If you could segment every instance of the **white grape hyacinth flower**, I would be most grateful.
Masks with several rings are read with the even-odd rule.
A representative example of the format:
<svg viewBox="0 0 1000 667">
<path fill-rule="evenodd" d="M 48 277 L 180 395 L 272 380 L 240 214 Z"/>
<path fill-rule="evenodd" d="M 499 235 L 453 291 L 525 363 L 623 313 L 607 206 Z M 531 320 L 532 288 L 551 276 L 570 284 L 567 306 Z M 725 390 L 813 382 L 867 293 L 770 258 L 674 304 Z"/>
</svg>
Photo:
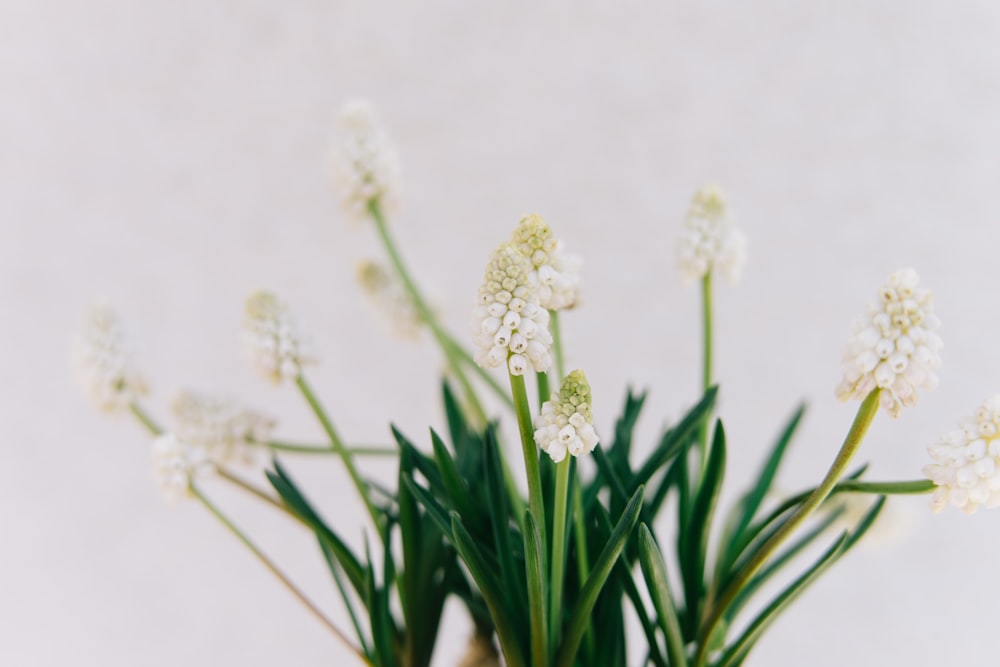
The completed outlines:
<svg viewBox="0 0 1000 667">
<path fill-rule="evenodd" d="M 249 297 L 246 304 L 246 317 L 244 323 L 244 341 L 246 352 L 253 365 L 262 376 L 274 383 L 284 380 L 295 380 L 300 377 L 303 366 L 315 361 L 297 323 L 286 306 L 274 294 L 260 290 Z"/>
<path fill-rule="evenodd" d="M 974 415 L 960 420 L 958 429 L 946 434 L 927 450 L 934 462 L 923 468 L 923 474 L 937 486 L 930 503 L 935 512 L 941 511 L 948 503 L 970 514 L 974 514 L 980 505 L 990 508 L 1000 506 L 1000 393 L 989 398 L 979 407 Z"/>
<path fill-rule="evenodd" d="M 563 461 L 568 453 L 575 457 L 592 451 L 598 443 L 598 437 L 594 429 L 591 405 L 591 388 L 582 370 L 574 370 L 564 380 L 558 394 L 553 394 L 551 399 L 542 405 L 541 412 L 534 420 L 534 439 L 539 448 L 550 456 L 555 463 Z"/>
<path fill-rule="evenodd" d="M 188 391 L 182 391 L 174 398 L 171 408 L 176 421 L 175 433 L 180 440 L 202 451 L 207 459 L 218 464 L 238 463 L 252 464 L 263 444 L 269 439 L 275 425 L 274 419 L 231 400 L 215 398 Z"/>
<path fill-rule="evenodd" d="M 677 248 L 677 263 L 685 286 L 698 281 L 718 269 L 732 285 L 739 281 L 747 255 L 747 239 L 744 233 L 733 225 L 729 213 L 725 195 L 718 185 L 707 185 L 698 190 L 685 217 Z"/>
<path fill-rule="evenodd" d="M 127 409 L 131 402 L 147 392 L 147 384 L 135 361 L 135 346 L 116 313 L 107 304 L 94 304 L 86 310 L 82 327 L 74 343 L 73 356 L 76 375 L 81 388 L 94 405 L 102 411 L 113 412 Z"/>
<path fill-rule="evenodd" d="M 505 364 L 512 375 L 524 375 L 529 369 L 545 373 L 552 365 L 551 348 L 553 341 L 548 329 L 549 313 L 539 304 L 536 286 L 531 279 L 531 262 L 509 243 L 501 245 L 491 256 L 473 313 L 473 321 L 476 363 L 485 368 L 495 368 Z"/>
<path fill-rule="evenodd" d="M 195 476 L 206 467 L 201 453 L 187 444 L 172 433 L 167 433 L 154 438 L 151 455 L 153 463 L 155 481 L 167 501 L 173 504 L 191 496 L 191 483 Z"/>
<path fill-rule="evenodd" d="M 511 242 L 532 264 L 531 279 L 537 283 L 539 302 L 542 307 L 551 310 L 569 309 L 577 305 L 580 282 L 580 269 L 582 262 L 579 257 L 565 252 L 562 243 L 553 234 L 547 223 L 538 214 L 530 214 L 523 217 L 513 235 Z"/>
<path fill-rule="evenodd" d="M 390 323 L 393 333 L 399 337 L 410 340 L 418 339 L 423 322 L 417 307 L 398 278 L 377 262 L 365 261 L 358 265 L 357 278 L 362 288 Z"/>
<path fill-rule="evenodd" d="M 384 207 L 390 207 L 395 203 L 400 177 L 400 164 L 395 147 L 379 122 L 370 103 L 360 99 L 353 99 L 344 104 L 338 116 L 339 136 L 333 158 L 334 183 L 341 197 L 344 208 L 352 218 L 361 219 L 366 213 L 368 207 L 374 200 Z"/>
<path fill-rule="evenodd" d="M 903 406 L 913 406 L 917 399 L 917 389 L 932 390 L 938 383 L 936 372 L 941 366 L 940 352 L 943 343 L 936 332 L 941 324 L 934 313 L 931 292 L 919 286 L 918 273 L 911 268 L 894 272 L 879 290 L 877 302 L 869 305 L 866 315 L 854 323 L 852 335 L 844 351 L 842 359 L 843 379 L 835 391 L 839 400 L 863 399 L 876 387 L 881 388 L 880 404 L 893 418 L 898 417 Z"/>
</svg>

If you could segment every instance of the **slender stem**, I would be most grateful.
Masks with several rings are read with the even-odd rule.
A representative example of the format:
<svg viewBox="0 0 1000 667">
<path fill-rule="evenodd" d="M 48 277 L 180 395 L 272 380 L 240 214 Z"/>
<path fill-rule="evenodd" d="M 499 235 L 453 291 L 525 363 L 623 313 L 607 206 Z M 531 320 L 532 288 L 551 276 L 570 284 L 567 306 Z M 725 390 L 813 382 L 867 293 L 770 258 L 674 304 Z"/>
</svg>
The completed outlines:
<svg viewBox="0 0 1000 667">
<path fill-rule="evenodd" d="M 550 638 L 554 645 L 558 645 L 562 613 L 561 609 L 565 576 L 564 572 L 566 557 L 566 540 L 568 488 L 570 476 L 571 461 L 568 457 L 556 465 L 556 479 L 553 518 L 553 534 L 551 558 L 551 579 L 550 616 Z"/>
<path fill-rule="evenodd" d="M 324 455 L 337 455 L 336 451 L 327 446 L 321 446 L 275 441 L 260 442 L 251 441 L 255 444 L 259 444 L 272 450 L 292 453 Z M 389 447 L 369 446 L 355 446 L 345 448 L 354 456 L 371 457 L 394 456 L 398 455 L 398 449 Z"/>
<path fill-rule="evenodd" d="M 304 375 L 300 374 L 296 379 L 296 384 L 314 412 L 330 441 L 331 449 L 340 456 L 349 475 L 370 516 L 376 531 L 382 535 L 379 513 L 372 503 L 368 493 L 367 486 L 360 476 L 354 463 L 352 453 L 344 446 L 343 442 L 337 433 L 330 419 L 305 379 Z"/>
<path fill-rule="evenodd" d="M 221 478 L 282 511 L 299 521 L 303 521 L 296 514 L 292 512 L 282 503 L 277 499 L 262 489 L 235 475 L 221 465 L 215 465 L 214 468 L 217 475 Z"/>
<path fill-rule="evenodd" d="M 511 388 L 518 424 L 527 478 L 529 502 L 529 509 L 537 522 L 541 536 L 542 553 L 546 552 L 547 540 L 546 521 L 543 502 L 538 451 L 534 439 L 531 413 L 523 376 L 509 374 Z"/>
<path fill-rule="evenodd" d="M 257 546 L 206 497 L 197 486 L 192 483 L 190 487 L 191 491 L 208 510 L 214 516 L 242 542 L 275 577 L 330 631 L 365 664 L 371 666 L 372 664 L 366 655 L 328 618 L 309 599 Z"/>
<path fill-rule="evenodd" d="M 152 435 L 157 436 L 163 434 L 163 430 L 136 400 L 129 403 L 129 410 L 147 430 Z"/>
<path fill-rule="evenodd" d="M 701 630 L 698 649 L 694 663 L 695 667 L 702 667 L 705 663 L 711 637 L 726 609 L 744 587 L 781 545 L 827 498 L 845 472 L 852 458 L 860 446 L 878 410 L 881 391 L 876 387 L 862 402 L 852 425 L 839 452 L 823 480 L 786 521 L 761 547 L 734 577 L 713 606 L 711 613 Z"/>
<path fill-rule="evenodd" d="M 559 378 L 565 378 L 566 374 L 562 341 L 560 319 L 558 310 L 549 310 L 551 332 L 553 339 L 553 347 L 556 369 Z"/>
<path fill-rule="evenodd" d="M 548 373 L 542 372 L 536 373 L 539 410 L 546 401 L 550 400 L 550 386 Z"/>
<path fill-rule="evenodd" d="M 432 310 L 427 304 L 406 268 L 391 236 L 379 202 L 377 198 L 369 201 L 368 209 L 375 223 L 375 227 L 389 257 L 392 265 L 423 322 L 428 326 L 442 350 L 452 371 L 462 386 L 471 410 L 482 426 L 488 421 L 483 407 L 455 355 L 455 346 L 451 338 L 445 335 Z"/>
<path fill-rule="evenodd" d="M 581 590 L 589 576 L 589 562 L 585 531 L 586 527 L 584 513 L 582 486 L 578 475 L 572 488 L 573 508 L 572 513 L 574 524 L 574 536 L 576 547 L 576 554 L 579 583 Z M 594 644 L 593 628 L 588 626 L 584 639 L 588 647 L 588 651 L 592 653 Z"/>
<path fill-rule="evenodd" d="M 712 275 L 710 270 L 703 278 L 701 283 L 702 299 L 703 346 L 702 391 L 707 391 L 712 384 L 713 338 L 712 293 Z"/>
</svg>

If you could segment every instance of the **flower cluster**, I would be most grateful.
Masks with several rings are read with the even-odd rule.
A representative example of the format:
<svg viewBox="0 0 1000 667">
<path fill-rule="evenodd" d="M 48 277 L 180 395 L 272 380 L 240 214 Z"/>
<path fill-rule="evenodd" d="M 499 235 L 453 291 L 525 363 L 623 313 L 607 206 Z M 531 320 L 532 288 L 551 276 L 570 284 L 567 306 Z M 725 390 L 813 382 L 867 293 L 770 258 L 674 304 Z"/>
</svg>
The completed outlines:
<svg viewBox="0 0 1000 667">
<path fill-rule="evenodd" d="M 85 393 L 99 410 L 111 412 L 124 409 L 134 400 L 145 393 L 147 387 L 144 377 L 135 365 L 135 352 L 133 344 L 116 313 L 107 304 L 92 305 L 85 314 L 83 325 L 74 345 L 74 363 L 78 381 Z"/>
<path fill-rule="evenodd" d="M 537 283 L 539 302 L 542 307 L 549 310 L 569 309 L 577 304 L 579 285 L 579 273 L 581 261 L 578 257 L 564 252 L 561 242 L 554 236 L 550 228 L 538 214 L 530 214 L 522 218 L 510 241 L 532 264 L 531 280 Z"/>
<path fill-rule="evenodd" d="M 677 259 L 683 282 L 687 284 L 698 281 L 716 269 L 721 270 L 729 282 L 735 284 L 739 280 L 747 253 L 747 240 L 742 231 L 733 226 L 729 218 L 724 193 L 717 185 L 708 185 L 700 189 L 695 195 L 685 218 L 677 249 Z"/>
<path fill-rule="evenodd" d="M 840 400 L 862 399 L 877 387 L 882 389 L 881 404 L 893 417 L 898 417 L 902 406 L 913 406 L 917 400 L 917 388 L 932 390 L 939 381 L 935 372 L 941 365 L 940 350 L 943 344 L 936 332 L 940 322 L 934 314 L 931 294 L 928 289 L 919 287 L 919 277 L 912 268 L 893 273 L 886 284 L 880 288 L 878 303 L 869 305 L 867 315 L 855 323 L 853 333 L 843 355 L 842 367 L 844 376 L 835 393 Z"/>
<path fill-rule="evenodd" d="M 543 404 L 540 415 L 534 420 L 534 442 L 557 463 L 563 460 L 568 452 L 574 456 L 593 451 L 598 442 L 598 438 L 594 429 L 591 408 L 591 388 L 582 370 L 575 370 L 565 378 L 558 394 L 553 394 L 552 398 Z"/>
<path fill-rule="evenodd" d="M 1000 506 L 1000 422 L 1000 395 L 994 395 L 983 403 L 973 416 L 960 420 L 958 429 L 945 434 L 939 441 L 927 449 L 934 463 L 924 466 L 923 473 L 938 486 L 932 497 L 931 506 L 935 511 L 940 511 L 949 503 L 971 515 L 981 504 L 989 508 Z"/>
<path fill-rule="evenodd" d="M 206 458 L 215 463 L 252 463 L 260 444 L 267 441 L 275 424 L 273 419 L 230 400 L 212 398 L 188 391 L 177 394 L 171 406 L 176 422 L 175 435 L 182 441 L 203 451 Z"/>
<path fill-rule="evenodd" d="M 362 216 L 371 202 L 376 201 L 384 206 L 393 204 L 398 187 L 400 165 L 395 148 L 376 117 L 371 105 L 365 100 L 353 100 L 344 105 L 339 116 L 341 136 L 333 161 L 334 182 L 341 195 L 345 209 L 354 217 Z"/>
<path fill-rule="evenodd" d="M 277 383 L 284 379 L 296 379 L 300 376 L 302 366 L 313 362 L 298 326 L 287 307 L 272 293 L 261 291 L 250 296 L 246 304 L 246 318 L 244 323 L 246 351 L 253 364 L 260 374 L 272 382 Z"/>
<path fill-rule="evenodd" d="M 152 453 L 155 480 L 168 502 L 175 503 L 191 495 L 191 481 L 197 471 L 204 463 L 201 453 L 184 442 L 175 435 L 168 433 L 157 437 L 153 442 Z"/>
<path fill-rule="evenodd" d="M 494 368 L 506 363 L 511 375 L 522 375 L 531 367 L 538 372 L 546 371 L 553 365 L 550 351 L 552 337 L 548 329 L 549 314 L 539 303 L 536 285 L 531 279 L 532 264 L 513 244 L 503 244 L 490 257 L 474 311 L 475 362 L 484 368 Z"/>
<path fill-rule="evenodd" d="M 422 325 L 422 321 L 419 311 L 399 280 L 381 265 L 373 261 L 365 261 L 358 265 L 357 278 L 364 291 L 387 317 L 395 333 L 405 339 L 417 339 Z"/>
</svg>

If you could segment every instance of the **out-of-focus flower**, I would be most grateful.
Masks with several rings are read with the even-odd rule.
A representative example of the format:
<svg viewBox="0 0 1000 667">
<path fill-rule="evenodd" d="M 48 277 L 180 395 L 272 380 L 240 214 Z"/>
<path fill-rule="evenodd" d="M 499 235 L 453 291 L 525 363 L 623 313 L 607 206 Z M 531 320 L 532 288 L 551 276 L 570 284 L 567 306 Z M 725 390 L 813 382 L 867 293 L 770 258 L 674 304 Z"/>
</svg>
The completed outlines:
<svg viewBox="0 0 1000 667">
<path fill-rule="evenodd" d="M 739 280 L 747 254 L 747 240 L 745 234 L 734 226 L 729 218 L 725 195 L 717 185 L 707 185 L 698 190 L 685 217 L 682 231 L 677 248 L 677 260 L 684 284 L 696 282 L 717 269 L 721 271 L 730 283 L 735 284 Z"/>
<path fill-rule="evenodd" d="M 251 361 L 260 374 L 276 384 L 283 379 L 296 379 L 301 375 L 302 366 L 314 362 L 297 323 L 285 305 L 273 294 L 263 290 L 250 295 L 246 303 L 246 317 L 244 322 L 245 344 L 246 351 Z"/>
<path fill-rule="evenodd" d="M 863 399 L 876 387 L 881 388 L 881 405 L 894 417 L 898 417 L 902 407 L 915 405 L 917 398 L 916 389 L 932 390 L 938 383 L 936 372 L 941 366 L 940 351 L 943 343 L 936 332 L 940 324 L 933 312 L 933 304 L 930 290 L 920 287 L 917 273 L 912 268 L 895 272 L 879 290 L 878 302 L 869 305 L 867 314 L 854 323 L 852 335 L 843 353 L 842 368 L 844 376 L 835 393 L 840 400 Z"/>
<path fill-rule="evenodd" d="M 275 424 L 273 419 L 230 400 L 213 398 L 187 391 L 177 394 L 172 404 L 172 409 L 176 422 L 175 434 L 179 440 L 203 451 L 206 458 L 215 463 L 252 463 L 261 444 L 268 440 Z"/>
<path fill-rule="evenodd" d="M 115 411 L 127 408 L 133 400 L 146 393 L 147 386 L 144 377 L 135 365 L 135 348 L 116 313 L 106 304 L 95 304 L 87 309 L 81 329 L 74 343 L 74 365 L 79 384 L 87 396 L 99 410 Z"/>
<path fill-rule="evenodd" d="M 202 467 L 204 462 L 199 452 L 193 449 L 173 434 L 168 433 L 156 437 L 153 442 L 152 453 L 155 480 L 168 502 L 174 503 L 191 496 L 190 484 L 198 469 Z"/>
<path fill-rule="evenodd" d="M 470 639 L 466 652 L 459 662 L 457 667 L 500 667 L 499 655 L 491 637 L 477 633 Z"/>
<path fill-rule="evenodd" d="M 534 438 L 537 445 L 557 463 L 563 460 L 568 452 L 575 457 L 593 451 L 599 441 L 593 426 L 593 419 L 591 409 L 591 390 L 585 374 L 580 370 L 574 370 L 563 381 L 560 391 L 542 405 L 541 413 L 534 421 Z"/>
<path fill-rule="evenodd" d="M 532 264 L 531 278 L 537 285 L 539 302 L 542 307 L 549 310 L 569 309 L 577 304 L 580 280 L 579 275 L 581 261 L 577 256 L 566 253 L 561 243 L 553 234 L 551 229 L 538 214 L 530 214 L 522 218 L 510 241 Z"/>
<path fill-rule="evenodd" d="M 357 275 L 358 280 L 365 292 L 388 319 L 394 333 L 403 338 L 412 340 L 417 338 L 421 330 L 422 320 L 414 303 L 399 280 L 381 265 L 373 261 L 365 261 L 358 265 Z"/>
<path fill-rule="evenodd" d="M 945 434 L 940 440 L 927 449 L 934 462 L 924 467 L 923 473 L 938 486 L 931 499 L 931 506 L 934 511 L 940 511 L 949 503 L 969 514 L 975 513 L 980 504 L 990 508 L 1000 506 L 1000 413 L 1000 393 L 989 398 L 979 407 L 974 415 L 960 420 L 958 429 Z"/>
<path fill-rule="evenodd" d="M 530 367 L 539 372 L 547 371 L 553 365 L 550 350 L 552 338 L 548 329 L 549 313 L 539 305 L 536 286 L 529 277 L 533 266 L 512 244 L 503 244 L 491 255 L 473 314 L 473 321 L 476 363 L 485 368 L 493 368 L 506 364 L 512 375 L 523 375 Z"/>
<path fill-rule="evenodd" d="M 385 207 L 393 205 L 398 191 L 400 165 L 395 147 L 379 122 L 370 103 L 364 100 L 356 99 L 348 102 L 341 109 L 338 120 L 340 133 L 333 159 L 334 182 L 341 196 L 345 210 L 353 217 L 362 217 L 373 200 Z"/>
</svg>

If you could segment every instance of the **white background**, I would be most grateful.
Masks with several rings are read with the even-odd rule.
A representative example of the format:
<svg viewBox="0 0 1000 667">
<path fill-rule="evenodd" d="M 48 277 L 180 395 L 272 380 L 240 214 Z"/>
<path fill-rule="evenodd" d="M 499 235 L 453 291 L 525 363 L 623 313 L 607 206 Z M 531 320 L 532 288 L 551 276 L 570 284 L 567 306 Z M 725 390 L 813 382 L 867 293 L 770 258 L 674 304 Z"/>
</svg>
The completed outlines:
<svg viewBox="0 0 1000 667">
<path fill-rule="evenodd" d="M 351 95 L 373 99 L 404 157 L 406 191 L 393 226 L 409 261 L 454 331 L 463 336 L 486 256 L 525 212 L 538 211 L 585 261 L 585 307 L 565 317 L 570 360 L 592 378 L 598 427 L 608 432 L 627 384 L 653 388 L 641 430 L 645 445 L 696 396 L 699 349 L 696 290 L 680 289 L 672 260 L 677 227 L 693 190 L 707 180 L 723 183 L 752 245 L 745 280 L 718 292 L 719 372 L 731 454 L 726 500 L 745 484 L 777 427 L 801 397 L 812 406 L 779 485 L 798 490 L 824 471 L 856 409 L 832 399 L 849 325 L 891 270 L 913 265 L 934 290 L 945 344 L 941 386 L 896 422 L 880 416 L 862 452 L 877 479 L 919 478 L 926 446 L 1000 386 L 996 192 L 1000 168 L 1000 14 L 994 3 L 887 2 L 631 3 L 508 3 L 460 9 L 460 3 L 411 3 L 408 9 L 334 0 L 125 2 L 7 1 L 0 5 L 0 395 L 0 663 L 7 665 L 321 665 L 345 660 L 343 651 L 212 518 L 193 503 L 168 508 L 150 482 L 147 436 L 131 422 L 94 414 L 71 381 L 68 344 L 87 302 L 110 299 L 141 341 L 158 415 L 181 386 L 235 395 L 278 416 L 287 438 L 318 439 L 320 433 L 291 387 L 272 388 L 257 380 L 238 353 L 242 301 L 258 286 L 276 290 L 300 315 L 323 355 L 311 378 L 349 441 L 388 442 L 388 419 L 423 441 L 426 425 L 442 423 L 436 387 L 441 358 L 430 344 L 396 343 L 352 282 L 356 261 L 377 251 L 372 229 L 348 223 L 330 191 L 327 160 L 336 109 Z M 903 538 L 854 552 L 813 588 L 761 643 L 750 665 L 964 664 L 993 656 L 999 515 L 929 514 L 924 497 L 896 502 Z M 343 624 L 344 618 L 311 540 L 270 511 L 211 486 L 220 502 Z M 360 545 L 362 515 L 336 461 L 296 460 L 288 463 L 340 531 Z M 457 606 L 445 626 L 438 665 L 454 665 L 468 629 Z M 365 468 L 390 480 L 391 462 Z"/>
</svg>

